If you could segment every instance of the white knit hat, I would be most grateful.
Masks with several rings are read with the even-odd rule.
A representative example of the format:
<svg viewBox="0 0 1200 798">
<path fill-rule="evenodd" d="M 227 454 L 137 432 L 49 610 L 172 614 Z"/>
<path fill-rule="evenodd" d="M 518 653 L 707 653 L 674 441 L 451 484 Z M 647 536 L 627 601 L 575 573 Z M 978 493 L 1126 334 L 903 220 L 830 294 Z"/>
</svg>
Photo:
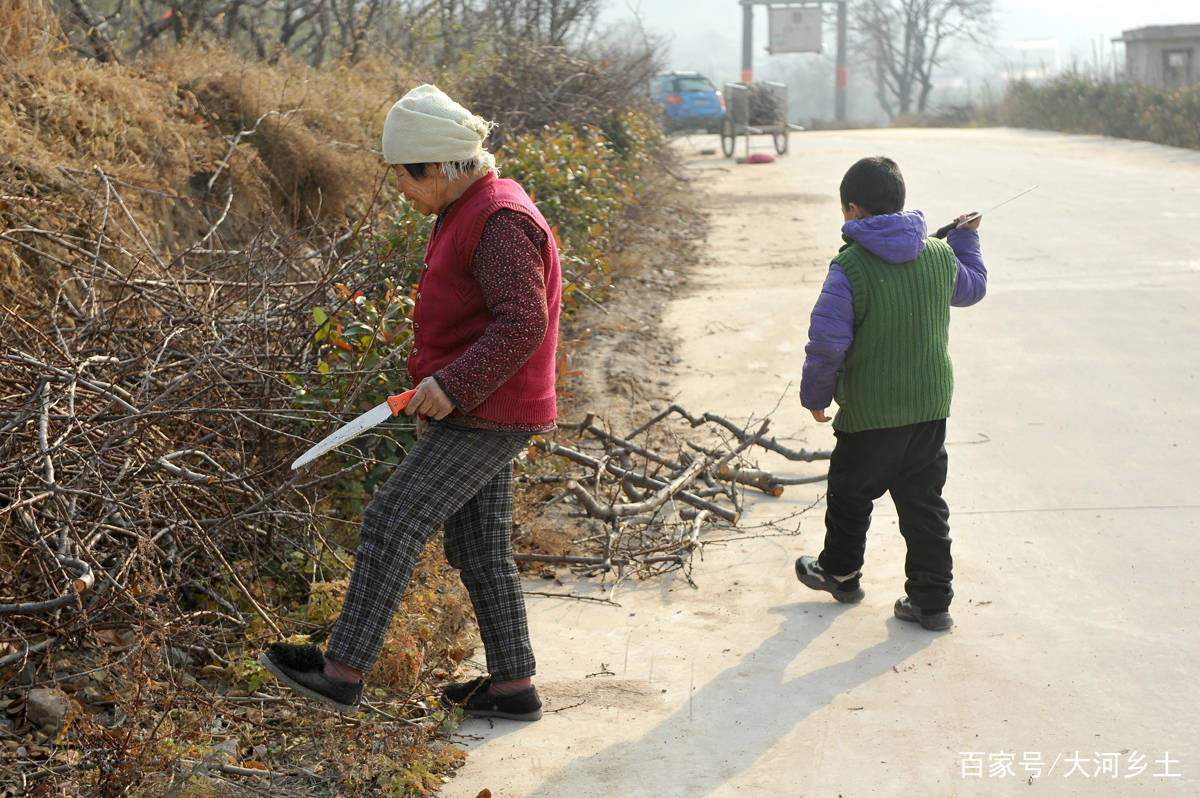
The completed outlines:
<svg viewBox="0 0 1200 798">
<path fill-rule="evenodd" d="M 385 162 L 392 164 L 466 162 L 483 152 L 482 143 L 493 125 L 471 113 L 433 85 L 425 84 L 412 89 L 393 105 L 386 119 L 382 139 L 382 149 Z"/>
</svg>

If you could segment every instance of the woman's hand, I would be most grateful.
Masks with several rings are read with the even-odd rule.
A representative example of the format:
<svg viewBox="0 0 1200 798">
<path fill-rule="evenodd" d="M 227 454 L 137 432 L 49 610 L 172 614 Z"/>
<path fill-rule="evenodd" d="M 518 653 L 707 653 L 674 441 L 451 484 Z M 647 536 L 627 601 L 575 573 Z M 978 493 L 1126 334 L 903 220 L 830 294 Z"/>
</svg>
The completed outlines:
<svg viewBox="0 0 1200 798">
<path fill-rule="evenodd" d="M 830 422 L 832 418 L 826 415 L 825 409 L 810 410 L 813 418 L 820 423 Z"/>
<path fill-rule="evenodd" d="M 408 415 L 419 414 L 423 416 L 437 420 L 443 419 L 455 409 L 452 401 L 432 376 L 424 378 L 417 387 L 416 391 L 405 410 Z"/>
</svg>

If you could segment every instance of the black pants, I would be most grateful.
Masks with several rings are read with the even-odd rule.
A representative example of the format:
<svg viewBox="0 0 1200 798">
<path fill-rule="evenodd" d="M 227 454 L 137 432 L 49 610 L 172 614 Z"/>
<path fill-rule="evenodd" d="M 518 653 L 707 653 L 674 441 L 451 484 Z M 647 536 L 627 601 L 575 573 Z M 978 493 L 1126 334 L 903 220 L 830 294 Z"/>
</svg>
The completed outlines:
<svg viewBox="0 0 1200 798">
<path fill-rule="evenodd" d="M 907 544 L 905 589 L 913 604 L 927 611 L 947 610 L 952 598 L 952 564 L 948 506 L 941 496 L 947 474 L 947 454 L 944 446 L 946 423 L 943 419 L 911 425 L 851 433 L 835 432 L 836 444 L 831 458 L 828 484 L 825 545 L 818 561 L 829 574 L 842 575 L 857 572 L 863 565 L 866 540 L 874 500 L 889 491 L 897 511 L 900 531 Z"/>
</svg>

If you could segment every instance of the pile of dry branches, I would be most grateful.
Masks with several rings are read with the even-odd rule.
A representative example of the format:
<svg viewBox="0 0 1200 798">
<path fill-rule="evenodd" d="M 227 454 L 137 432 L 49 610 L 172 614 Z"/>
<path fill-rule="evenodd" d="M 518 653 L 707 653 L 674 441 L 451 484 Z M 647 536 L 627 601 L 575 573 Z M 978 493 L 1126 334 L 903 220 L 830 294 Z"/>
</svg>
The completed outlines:
<svg viewBox="0 0 1200 798">
<path fill-rule="evenodd" d="M 286 467 L 309 443 L 360 412 L 369 390 L 397 379 L 405 350 L 394 336 L 369 367 L 361 342 L 380 330 L 332 340 L 339 319 L 365 316 L 341 285 L 407 300 L 408 274 L 424 236 L 411 235 L 380 185 L 375 148 L 379 86 L 416 82 L 390 62 L 316 74 L 293 65 L 278 71 L 202 47 L 167 50 L 133 70 L 64 58 L 61 38 L 32 32 L 54 27 L 41 2 L 0 4 L 0 45 L 8 72 L 0 82 L 0 130 L 17 143 L 0 160 L 0 796 L 12 794 L 161 795 L 178 793 L 142 783 L 154 773 L 191 783 L 193 768 L 241 778 L 268 767 L 273 794 L 287 794 L 281 774 L 350 794 L 379 794 L 377 782 L 434 777 L 446 767 L 414 752 L 433 726 L 415 705 L 419 692 L 470 655 L 456 646 L 470 613 L 435 562 L 419 573 L 371 677 L 388 695 L 380 721 L 303 722 L 313 746 L 297 741 L 292 701 L 258 691 L 264 675 L 255 658 L 266 640 L 311 633 L 318 643 L 342 593 L 360 507 L 370 486 L 362 460 L 385 471 L 382 457 L 329 456 L 299 473 Z M 539 126 L 556 104 L 594 122 L 608 114 L 637 78 L 613 78 L 564 56 L 553 93 L 489 97 L 519 120 Z M 59 693 L 69 708 L 50 722 L 32 707 L 35 691 Z M 215 745 L 233 745 L 219 768 L 202 767 Z M 373 455 L 396 440 L 360 438 Z M 372 220 L 389 217 L 389 230 L 371 230 Z M 487 91 L 486 74 L 471 75 Z"/>
<path fill-rule="evenodd" d="M 3 317 L 0 384 L 7 406 L 0 414 L 0 530 L 5 540 L 2 594 L 28 599 L 0 606 L 3 616 L 54 615 L 54 632 L 29 641 L 34 649 L 75 631 L 72 616 L 95 623 L 125 596 L 131 574 L 141 570 L 169 594 L 200 576 L 195 567 L 202 553 L 221 559 L 233 552 L 263 559 L 309 519 L 279 511 L 300 486 L 279 471 L 308 424 L 291 408 L 294 390 L 282 377 L 312 370 L 306 316 L 340 275 L 356 266 L 331 244 L 300 259 L 283 255 L 280 239 L 263 236 L 247 250 L 218 252 L 201 242 L 169 259 L 158 252 L 132 217 L 123 213 L 125 193 L 134 191 L 98 173 L 89 205 L 80 208 L 72 231 L 42 229 L 23 220 L 22 196 L 9 195 L 6 212 L 16 220 L 0 237 L 16 245 L 27 259 L 57 276 L 57 297 L 28 313 L 10 306 Z M 237 611 L 226 609 L 225 623 L 238 626 Z M 27 654 L 20 650 L 0 659 L 3 665 Z M 206 649 L 218 641 L 200 638 L 194 642 Z M 95 585 L 85 600 L 76 593 Z"/>
<path fill-rule="evenodd" d="M 310 585 L 341 578 L 347 571 L 328 535 L 343 533 L 348 523 L 318 503 L 318 486 L 350 473 L 358 463 L 327 458 L 325 470 L 289 471 L 294 455 L 359 408 L 332 408 L 324 414 L 294 409 L 295 385 L 319 378 L 312 340 L 313 306 L 336 307 L 335 283 L 368 284 L 374 255 L 347 253 L 346 234 L 312 234 L 303 241 L 264 231 L 244 249 L 222 249 L 219 236 L 209 235 L 167 255 L 128 210 L 138 189 L 98 171 L 73 177 L 83 199 L 59 206 L 52 228 L 42 202 L 11 185 L 3 200 L 0 244 L 14 247 L 28 271 L 24 293 L 6 284 L 0 314 L 0 654 L 1 683 L 85 688 L 98 667 L 107 675 L 107 715 L 71 725 L 73 764 L 42 767 L 28 755 L 0 779 L 50 779 L 57 772 L 88 774 L 117 786 L 139 768 L 138 740 L 160 726 L 138 724 L 114 737 L 107 730 L 131 722 L 133 695 L 146 707 L 152 690 L 181 707 L 182 673 L 210 666 L 228 681 L 247 641 L 314 630 L 276 615 L 274 587 L 288 581 L 287 596 L 304 598 Z M 149 745 L 141 755 L 159 756 Z"/>
<path fill-rule="evenodd" d="M 749 121 L 750 126 L 763 127 L 777 125 L 787 120 L 782 118 L 785 110 L 782 106 L 777 89 L 770 84 L 758 82 L 746 84 L 748 89 Z"/>
<path fill-rule="evenodd" d="M 794 450 L 766 436 L 770 423 L 766 418 L 752 431 L 711 412 L 695 416 L 675 403 L 627 435 L 617 435 L 600 419 L 590 413 L 579 424 L 563 425 L 560 430 L 579 439 L 571 446 L 538 437 L 533 441 L 536 449 L 564 460 L 572 469 L 565 473 L 528 477 L 524 480 L 561 485 L 561 489 L 545 502 L 546 508 L 566 499 L 575 502 L 579 515 L 591 519 L 594 533 L 575 542 L 579 547 L 595 554 L 517 554 L 517 560 L 568 563 L 579 573 L 631 572 L 643 576 L 680 568 L 690 580 L 692 554 L 701 546 L 700 532 L 707 527 L 736 528 L 742 513 L 746 487 L 777 498 L 786 486 L 824 481 L 826 472 L 802 477 L 784 477 L 759 469 L 748 462 L 748 452 L 756 447 L 802 463 L 829 459 L 830 451 Z M 704 442 L 688 439 L 667 428 L 662 422 L 678 415 L 693 429 L 702 428 Z"/>
</svg>

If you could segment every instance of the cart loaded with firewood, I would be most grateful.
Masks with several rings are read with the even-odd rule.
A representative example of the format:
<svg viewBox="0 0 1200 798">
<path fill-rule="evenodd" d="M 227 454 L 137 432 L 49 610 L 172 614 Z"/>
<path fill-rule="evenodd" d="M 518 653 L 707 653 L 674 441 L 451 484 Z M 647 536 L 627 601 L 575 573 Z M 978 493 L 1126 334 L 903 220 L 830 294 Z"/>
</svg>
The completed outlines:
<svg viewBox="0 0 1200 798">
<path fill-rule="evenodd" d="M 787 152 L 789 131 L 803 128 L 789 124 L 787 117 L 787 88 L 784 84 L 764 81 L 748 83 L 726 83 L 723 87 L 723 95 L 726 107 L 726 115 L 722 122 L 721 135 L 722 152 L 727 157 L 733 157 L 738 136 L 745 137 L 745 155 L 749 156 L 749 136 L 754 135 L 772 135 L 775 152 L 781 155 Z"/>
</svg>

